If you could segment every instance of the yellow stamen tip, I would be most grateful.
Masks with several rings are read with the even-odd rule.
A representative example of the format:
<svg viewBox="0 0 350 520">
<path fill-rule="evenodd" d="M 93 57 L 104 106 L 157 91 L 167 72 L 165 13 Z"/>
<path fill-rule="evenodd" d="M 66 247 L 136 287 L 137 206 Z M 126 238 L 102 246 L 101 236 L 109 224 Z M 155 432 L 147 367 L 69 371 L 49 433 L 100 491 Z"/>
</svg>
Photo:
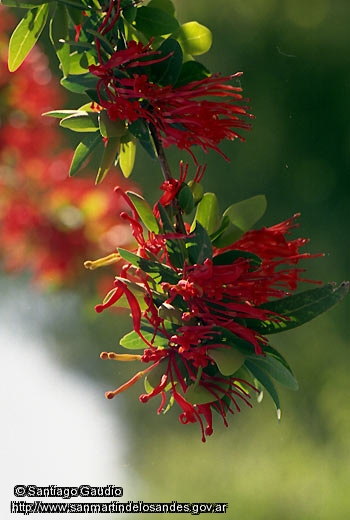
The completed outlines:
<svg viewBox="0 0 350 520">
<path fill-rule="evenodd" d="M 106 266 L 111 265 L 117 262 L 121 259 L 121 256 L 117 253 L 113 253 L 109 255 L 93 261 L 89 260 L 88 260 L 84 262 L 84 266 L 86 269 L 93 270 L 97 269 L 97 268 Z"/>
</svg>

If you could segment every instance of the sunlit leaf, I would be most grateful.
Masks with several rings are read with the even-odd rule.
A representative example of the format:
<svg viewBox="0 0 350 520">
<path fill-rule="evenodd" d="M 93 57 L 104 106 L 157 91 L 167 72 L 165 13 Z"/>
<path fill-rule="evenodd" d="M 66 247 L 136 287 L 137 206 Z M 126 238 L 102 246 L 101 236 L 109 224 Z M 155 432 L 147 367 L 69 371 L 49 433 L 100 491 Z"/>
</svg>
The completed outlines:
<svg viewBox="0 0 350 520">
<path fill-rule="evenodd" d="M 116 137 L 117 138 L 110 138 L 105 146 L 103 154 L 98 172 L 95 180 L 95 184 L 101 183 L 107 174 L 110 169 L 114 164 L 117 158 L 118 153 L 120 144 L 120 140 Z"/>
<path fill-rule="evenodd" d="M 66 117 L 60 121 L 60 126 L 71 130 L 77 132 L 97 132 L 98 128 L 97 114 L 93 113 L 89 113 L 85 111 L 78 111 L 73 114 Z"/>
<path fill-rule="evenodd" d="M 179 42 L 185 54 L 194 55 L 200 55 L 206 53 L 210 48 L 212 44 L 212 36 L 211 32 L 208 28 L 201 24 L 195 21 L 191 21 L 181 25 L 180 29 L 176 32 L 174 36 Z"/>
<path fill-rule="evenodd" d="M 80 111 L 78 110 L 71 110 L 65 109 L 67 110 L 55 110 L 43 113 L 42 115 L 61 119 L 68 117 L 66 116 L 76 115 L 80 115 Z"/>
<path fill-rule="evenodd" d="M 136 350 L 145 349 L 146 347 L 145 343 L 142 339 L 139 334 L 134 331 L 131 331 L 121 338 L 120 345 L 128 349 Z M 155 347 L 168 347 L 168 340 L 164 335 L 158 334 L 154 338 L 154 332 L 146 331 L 141 329 L 142 334 L 146 340 L 150 342 L 154 339 L 154 343 Z"/>
<path fill-rule="evenodd" d="M 70 67 L 69 71 L 70 77 L 75 76 L 80 76 L 88 73 L 88 69 L 89 65 L 94 64 L 95 61 L 93 56 L 86 50 L 78 50 L 80 51 L 75 51 L 71 53 L 69 57 Z"/>
<path fill-rule="evenodd" d="M 141 220 L 148 230 L 154 233 L 159 233 L 159 227 L 158 222 L 154 215 L 151 207 L 145 199 L 139 195 L 133 192 L 128 191 L 127 194 L 131 200 L 134 205 L 139 216 Z"/>
<path fill-rule="evenodd" d="M 12 35 L 9 44 L 8 67 L 11 72 L 17 70 L 29 53 L 37 41 L 46 23 L 48 15 L 48 4 L 46 3 L 35 9 L 30 10 L 17 26 Z"/>
<path fill-rule="evenodd" d="M 195 223 L 198 222 L 202 225 L 209 234 L 211 234 L 218 228 L 219 224 L 219 213 L 217 197 L 214 193 L 205 193 L 201 200 L 198 204 L 194 220 L 192 225 L 191 230 L 195 228 Z"/>
<path fill-rule="evenodd" d="M 136 143 L 135 138 L 125 143 L 121 142 L 120 146 L 119 155 L 119 165 L 124 177 L 128 178 L 132 172 L 134 166 L 136 153 Z"/>
</svg>

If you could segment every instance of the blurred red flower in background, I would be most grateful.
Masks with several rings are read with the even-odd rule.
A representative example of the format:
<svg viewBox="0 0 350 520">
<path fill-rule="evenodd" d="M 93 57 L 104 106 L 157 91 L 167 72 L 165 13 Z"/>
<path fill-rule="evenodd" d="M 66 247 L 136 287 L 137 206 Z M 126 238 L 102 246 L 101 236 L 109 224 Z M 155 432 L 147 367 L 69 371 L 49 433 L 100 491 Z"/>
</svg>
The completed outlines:
<svg viewBox="0 0 350 520">
<path fill-rule="evenodd" d="M 98 257 L 111 251 L 116 245 L 127 246 L 132 239 L 128 224 L 122 221 L 119 216 L 124 204 L 114 193 L 113 184 L 122 184 L 125 188 L 129 186 L 117 171 L 96 188 L 93 177 L 69 179 L 68 174 L 72 153 L 66 149 L 63 135 L 54 125 L 53 120 L 40 116 L 43 112 L 52 110 L 62 98 L 58 83 L 49 70 L 47 57 L 36 46 L 15 75 L 8 73 L 6 52 L 8 41 L 6 30 L 14 24 L 11 16 L 2 8 L 0 24 L 0 240 L 0 257 L 3 270 L 10 272 L 29 271 L 37 281 L 45 285 L 55 286 L 74 282 L 80 272 L 84 272 L 83 261 L 88 257 Z"/>
</svg>

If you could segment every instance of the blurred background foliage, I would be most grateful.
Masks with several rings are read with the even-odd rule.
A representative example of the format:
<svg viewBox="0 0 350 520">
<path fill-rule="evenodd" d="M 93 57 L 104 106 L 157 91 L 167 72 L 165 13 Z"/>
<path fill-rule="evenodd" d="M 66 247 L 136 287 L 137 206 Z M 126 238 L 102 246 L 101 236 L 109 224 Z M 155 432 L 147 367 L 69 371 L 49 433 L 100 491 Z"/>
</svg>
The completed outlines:
<svg viewBox="0 0 350 520">
<path fill-rule="evenodd" d="M 349 0 L 308 0 L 224 0 L 193 2 L 177 0 L 175 4 L 181 21 L 197 20 L 210 28 L 215 36 L 212 50 L 200 60 L 212 71 L 228 74 L 243 70 L 242 85 L 256 118 L 245 143 L 226 143 L 222 150 L 232 159 L 230 163 L 215 155 L 201 156 L 201 161 L 208 164 L 204 184 L 207 191 L 216 191 L 223 210 L 233 202 L 262 192 L 268 197 L 268 209 L 262 225 L 271 225 L 301 211 L 301 228 L 294 234 L 312 238 L 307 250 L 327 253 L 326 257 L 307 261 L 308 277 L 325 281 L 339 281 L 349 278 L 350 251 L 347 227 L 349 223 L 349 61 Z M 180 425 L 175 410 L 159 418 L 153 404 L 143 405 L 137 401 L 143 385 L 137 385 L 110 403 L 111 414 L 117 414 L 129 431 L 128 445 L 120 447 L 112 432 L 106 432 L 112 450 L 127 450 L 130 468 L 140 476 L 145 485 L 132 491 L 132 499 L 150 501 L 229 502 L 228 518 L 244 520 L 306 520 L 347 519 L 350 508 L 348 485 L 350 480 L 349 343 L 349 302 L 348 298 L 340 306 L 301 328 L 273 338 L 273 343 L 289 361 L 300 383 L 298 394 L 281 389 L 282 419 L 278 424 L 270 398 L 229 418 L 229 430 L 217 420 L 213 435 L 205 444 L 201 443 L 198 425 Z M 39 296 L 51 310 L 38 322 L 49 342 L 52 337 L 63 365 L 82 371 L 101 383 L 101 389 L 110 390 L 128 378 L 128 366 L 99 361 L 99 351 L 116 349 L 121 334 L 131 327 L 126 315 L 108 313 L 98 316 L 93 313 L 94 296 L 83 297 L 64 292 Z M 148 198 L 155 200 L 159 193 L 155 188 L 160 182 L 160 169 L 139 151 L 133 177 Z M 6 290 L 34 291 L 13 280 L 5 283 Z M 172 150 L 168 154 L 174 171 L 178 169 L 179 153 Z M 51 56 L 54 71 L 57 65 Z M 71 106 L 77 106 L 75 96 Z"/>
</svg>

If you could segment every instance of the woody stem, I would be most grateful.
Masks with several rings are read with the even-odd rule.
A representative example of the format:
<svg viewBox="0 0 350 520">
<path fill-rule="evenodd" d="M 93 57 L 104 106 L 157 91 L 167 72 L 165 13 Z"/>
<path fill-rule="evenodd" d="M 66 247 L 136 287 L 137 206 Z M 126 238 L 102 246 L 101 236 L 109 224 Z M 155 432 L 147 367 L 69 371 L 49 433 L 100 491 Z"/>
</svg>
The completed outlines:
<svg viewBox="0 0 350 520">
<path fill-rule="evenodd" d="M 150 131 L 156 150 L 157 155 L 161 168 L 165 181 L 169 181 L 173 178 L 171 172 L 169 165 L 162 146 L 159 139 L 155 128 L 152 122 L 149 126 Z"/>
<path fill-rule="evenodd" d="M 150 131 L 156 150 L 157 155 L 163 175 L 165 181 L 169 181 L 173 178 L 171 172 L 163 147 L 159 139 L 155 128 L 152 122 L 149 126 Z M 176 230 L 182 234 L 186 234 L 185 226 L 181 212 L 176 208 L 176 200 L 172 205 L 175 211 L 176 225 Z"/>
</svg>

